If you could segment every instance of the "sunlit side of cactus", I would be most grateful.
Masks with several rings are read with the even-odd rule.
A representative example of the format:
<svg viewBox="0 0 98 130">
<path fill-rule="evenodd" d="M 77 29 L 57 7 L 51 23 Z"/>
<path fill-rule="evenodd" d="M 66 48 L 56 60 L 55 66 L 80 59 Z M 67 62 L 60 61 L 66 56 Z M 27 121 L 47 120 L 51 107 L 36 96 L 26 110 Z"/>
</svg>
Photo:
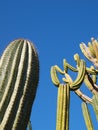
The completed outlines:
<svg viewBox="0 0 98 130">
<path fill-rule="evenodd" d="M 35 97 L 38 83 L 39 77 L 39 61 L 37 52 L 33 44 L 27 40 L 21 39 L 17 39 L 9 44 L 9 45 L 5 50 L 0 60 L 0 130 L 26 130 L 27 126 L 29 120 L 33 102 Z"/>
</svg>

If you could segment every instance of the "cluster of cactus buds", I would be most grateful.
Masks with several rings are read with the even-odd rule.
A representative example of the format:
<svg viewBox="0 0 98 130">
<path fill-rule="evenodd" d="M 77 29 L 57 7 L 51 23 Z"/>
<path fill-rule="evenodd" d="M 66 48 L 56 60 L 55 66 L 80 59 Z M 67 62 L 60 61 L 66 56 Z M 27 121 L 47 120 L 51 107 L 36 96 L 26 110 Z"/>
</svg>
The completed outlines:
<svg viewBox="0 0 98 130">
<path fill-rule="evenodd" d="M 83 53 L 89 61 L 90 60 L 94 65 L 89 68 L 86 66 L 86 62 L 82 59 L 80 58 L 78 54 L 76 54 L 74 55 L 74 59 L 76 62 L 76 67 L 71 66 L 64 58 L 63 63 L 64 70 L 62 70 L 56 65 L 51 67 L 51 72 L 50 70 L 51 75 L 52 83 L 53 81 L 54 85 L 58 87 L 58 95 L 60 95 L 59 86 L 60 88 L 62 83 L 64 85 L 61 86 L 68 87 L 69 87 L 69 91 L 73 91 L 81 98 L 83 102 L 82 105 L 83 113 L 86 124 L 88 130 L 93 130 L 93 127 L 90 115 L 88 108 L 88 103 L 92 105 L 94 109 L 96 115 L 97 121 L 98 119 L 98 88 L 97 84 L 98 66 L 98 41 L 93 38 L 91 39 L 91 43 L 89 42 L 87 48 L 86 44 L 82 43 L 81 42 L 80 47 Z M 92 92 L 93 96 L 91 97 L 89 97 L 83 93 L 82 92 L 80 89 L 81 86 L 83 82 L 84 82 L 88 89 Z M 68 71 L 69 69 L 77 73 L 77 76 L 75 80 L 74 81 L 70 75 L 69 75 Z M 65 99 L 64 98 L 60 98 L 60 96 L 58 96 L 58 97 L 63 100 L 59 100 L 64 103 L 62 104 L 66 104 L 66 107 L 63 108 L 69 108 L 69 104 L 68 104 L 70 97 L 66 102 L 68 103 L 65 103 Z M 61 113 L 64 115 L 64 110 L 62 110 L 62 112 L 57 112 L 57 119 L 58 120 L 62 120 Z M 58 72 L 62 75 L 64 75 L 63 79 L 62 77 L 62 82 L 59 79 Z M 62 128 L 62 130 L 68 130 L 68 123 L 66 123 L 67 127 Z M 66 118 L 62 118 L 65 119 L 63 123 L 66 122 L 67 119 L 69 119 L 68 116 L 66 120 Z M 59 105 L 58 106 L 60 110 L 60 103 L 58 98 L 58 101 Z M 64 92 L 62 92 L 61 97 L 63 96 Z M 57 127 L 59 123 L 58 121 L 57 121 Z M 63 91 L 64 91 L 63 87 L 62 90 Z M 67 91 L 66 94 L 67 95 L 68 95 Z M 69 112 L 68 109 L 67 112 Z M 61 129 L 56 129 L 59 130 Z M 59 119 L 58 117 L 59 115 Z"/>
<path fill-rule="evenodd" d="M 2 55 L 0 61 L 0 130 L 26 130 L 29 120 L 32 107 L 36 93 L 39 77 L 39 61 L 37 52 L 34 46 L 30 41 L 23 39 L 17 39 L 9 44 Z"/>
</svg>

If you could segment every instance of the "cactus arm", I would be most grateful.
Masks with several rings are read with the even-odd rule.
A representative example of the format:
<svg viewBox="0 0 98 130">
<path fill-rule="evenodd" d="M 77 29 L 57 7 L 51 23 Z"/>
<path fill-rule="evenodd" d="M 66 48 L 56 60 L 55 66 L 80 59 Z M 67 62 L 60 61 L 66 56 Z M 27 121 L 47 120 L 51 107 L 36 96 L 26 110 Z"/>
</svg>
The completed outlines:
<svg viewBox="0 0 98 130">
<path fill-rule="evenodd" d="M 98 121 L 98 94 L 97 92 L 94 96 L 93 94 L 92 101 L 93 101 L 92 104 L 93 107 L 95 112 L 97 121 Z"/>
<path fill-rule="evenodd" d="M 86 95 L 82 93 L 80 89 L 78 89 L 74 91 L 84 102 L 88 103 L 92 103 L 92 99 L 87 96 Z"/>
<path fill-rule="evenodd" d="M 94 130 L 91 118 L 89 110 L 87 105 L 84 101 L 82 104 L 82 110 L 84 118 L 86 125 L 86 126 L 88 130 Z"/>
</svg>

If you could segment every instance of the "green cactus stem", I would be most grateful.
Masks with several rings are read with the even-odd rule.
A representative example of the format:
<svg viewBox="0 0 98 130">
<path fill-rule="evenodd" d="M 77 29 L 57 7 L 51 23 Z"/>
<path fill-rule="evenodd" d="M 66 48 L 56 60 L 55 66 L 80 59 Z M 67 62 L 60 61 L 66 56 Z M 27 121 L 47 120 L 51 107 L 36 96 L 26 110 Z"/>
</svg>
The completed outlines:
<svg viewBox="0 0 98 130">
<path fill-rule="evenodd" d="M 58 88 L 58 94 L 57 109 L 57 117 L 56 130 L 69 130 L 69 114 L 70 100 L 70 89 L 68 84 L 64 85 L 65 84 L 60 84 Z"/>
<path fill-rule="evenodd" d="M 96 116 L 97 122 L 98 120 L 98 94 L 97 92 L 94 96 L 93 94 L 92 101 L 93 99 L 92 105 L 94 109 Z"/>
<path fill-rule="evenodd" d="M 39 77 L 39 64 L 38 55 L 36 50 L 34 46 L 30 41 L 22 39 L 17 39 L 9 44 L 8 46 L 1 57 L 0 62 L 0 130 L 26 130 L 27 126 L 29 120 L 32 107 L 35 97 L 38 83 Z"/>
<path fill-rule="evenodd" d="M 87 104 L 88 103 L 82 102 L 82 110 L 84 118 L 86 124 L 87 130 L 94 130 L 91 118 L 90 114 Z"/>
</svg>

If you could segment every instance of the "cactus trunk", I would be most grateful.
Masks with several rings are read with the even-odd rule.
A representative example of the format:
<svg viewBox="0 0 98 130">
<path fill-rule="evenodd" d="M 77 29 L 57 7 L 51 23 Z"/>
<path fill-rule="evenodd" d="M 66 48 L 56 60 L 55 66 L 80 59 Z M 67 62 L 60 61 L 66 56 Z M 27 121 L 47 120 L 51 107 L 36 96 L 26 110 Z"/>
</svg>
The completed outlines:
<svg viewBox="0 0 98 130">
<path fill-rule="evenodd" d="M 60 84 L 58 88 L 58 95 L 57 110 L 57 119 L 56 126 L 56 130 L 69 130 L 69 114 L 70 100 L 70 89 L 68 84 L 64 85 L 65 84 Z"/>
<path fill-rule="evenodd" d="M 27 126 L 29 120 L 33 102 L 36 94 L 37 86 L 39 78 L 39 64 L 38 55 L 35 48 L 33 44 L 27 40 L 22 39 L 18 39 L 10 43 L 8 47 L 5 50 L 0 60 L 0 130 L 26 130 Z"/>
</svg>

